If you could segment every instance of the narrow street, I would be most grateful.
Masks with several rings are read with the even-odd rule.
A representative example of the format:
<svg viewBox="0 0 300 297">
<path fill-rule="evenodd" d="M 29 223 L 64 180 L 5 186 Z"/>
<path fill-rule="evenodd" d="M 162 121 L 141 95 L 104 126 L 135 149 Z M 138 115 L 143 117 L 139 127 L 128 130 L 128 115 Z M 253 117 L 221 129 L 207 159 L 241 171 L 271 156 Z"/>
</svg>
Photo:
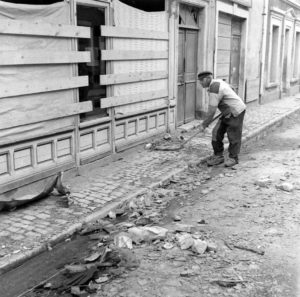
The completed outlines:
<svg viewBox="0 0 300 297">
<path fill-rule="evenodd" d="M 2 285 L 5 284 L 6 290 L 3 296 L 71 296 L 70 291 L 75 296 L 118 296 L 122 297 L 147 296 L 233 296 L 288 297 L 299 296 L 299 208 L 298 199 L 300 195 L 299 171 L 300 161 L 299 143 L 300 135 L 300 121 L 290 120 L 261 140 L 244 145 L 239 164 L 235 169 L 225 169 L 222 165 L 211 169 L 203 165 L 192 167 L 166 185 L 128 203 L 94 226 L 89 225 L 75 241 L 68 241 L 60 247 L 26 263 L 21 267 L 1 277 Z M 169 232 L 160 236 L 145 237 L 144 234 L 131 232 L 149 226 L 160 226 Z M 78 278 L 72 279 L 77 263 L 82 267 L 89 265 L 89 269 L 93 268 L 93 274 L 79 282 Z M 72 282 L 67 283 L 65 274 L 57 272 L 70 270 Z M 104 262 L 96 270 L 93 264 L 100 257 Z M 130 237 L 133 241 L 132 250 L 117 247 L 131 246 L 126 240 Z M 34 290 L 24 291 L 39 284 Z M 196 247 L 192 245 L 193 241 L 200 244 Z M 118 261 L 113 254 L 118 254 Z M 73 264 L 68 269 L 66 264 Z"/>
</svg>

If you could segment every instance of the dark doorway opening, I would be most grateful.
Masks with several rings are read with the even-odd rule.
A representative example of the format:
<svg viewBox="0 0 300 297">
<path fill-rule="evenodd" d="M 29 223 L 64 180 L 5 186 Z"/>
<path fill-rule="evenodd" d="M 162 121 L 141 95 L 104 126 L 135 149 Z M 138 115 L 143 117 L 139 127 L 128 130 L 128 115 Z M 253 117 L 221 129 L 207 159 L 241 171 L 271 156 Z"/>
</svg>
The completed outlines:
<svg viewBox="0 0 300 297">
<path fill-rule="evenodd" d="M 91 38 L 87 39 L 86 38 L 78 39 L 78 51 L 90 51 L 91 55 L 91 62 L 87 63 L 80 63 L 78 66 L 79 75 L 88 76 L 89 80 L 89 86 L 79 88 L 79 102 L 88 101 L 92 101 L 93 111 L 87 113 L 81 114 L 81 121 L 86 121 L 107 116 L 107 109 L 101 109 L 100 104 L 100 99 L 106 97 L 106 86 L 100 86 L 100 75 L 104 74 L 106 73 L 105 62 L 101 60 L 101 50 L 105 48 L 105 38 L 101 36 L 100 26 L 105 24 L 105 9 L 100 7 L 98 8 L 80 5 L 77 5 L 77 24 L 80 26 L 85 26 L 91 28 Z"/>
<path fill-rule="evenodd" d="M 141 10 L 148 11 L 164 11 L 165 9 L 165 1 L 163 0 L 121 0 L 121 2 Z"/>
</svg>

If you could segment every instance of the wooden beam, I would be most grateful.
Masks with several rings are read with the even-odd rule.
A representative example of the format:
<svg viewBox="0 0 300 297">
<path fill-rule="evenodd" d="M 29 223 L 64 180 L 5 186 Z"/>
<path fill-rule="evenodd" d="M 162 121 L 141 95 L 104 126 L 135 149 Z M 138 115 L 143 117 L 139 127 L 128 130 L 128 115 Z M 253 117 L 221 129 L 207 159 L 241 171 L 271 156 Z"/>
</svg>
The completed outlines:
<svg viewBox="0 0 300 297">
<path fill-rule="evenodd" d="M 88 81 L 88 76 L 78 76 L 80 77 L 64 78 L 66 77 L 52 79 L 42 80 L 35 80 L 28 82 L 21 82 L 6 84 L 0 90 L 0 98 L 3 98 L 22 95 L 38 93 L 60 90 L 77 88 L 85 86 L 88 86 L 89 82 Z"/>
<path fill-rule="evenodd" d="M 136 29 L 121 27 L 105 26 L 101 26 L 101 36 L 114 37 L 124 38 L 143 39 L 165 40 L 169 40 L 169 33 L 167 32 L 158 31 L 150 30 Z"/>
<path fill-rule="evenodd" d="M 129 104 L 147 101 L 160 98 L 167 97 L 168 95 L 168 91 L 164 89 L 160 90 L 142 93 L 126 95 L 122 96 L 109 97 L 100 99 L 101 101 L 101 108 L 107 108 L 112 107 Z"/>
<path fill-rule="evenodd" d="M 152 71 L 150 72 L 141 72 L 127 73 L 117 74 L 101 75 L 100 78 L 100 84 L 102 85 L 106 85 L 119 84 L 133 82 L 146 81 L 150 80 L 163 79 L 168 78 L 168 72 L 166 71 Z"/>
<path fill-rule="evenodd" d="M 38 21 L 33 22 L 9 20 L 10 21 L 0 21 L 0 34 L 24 35 L 43 36 L 63 37 L 72 38 L 91 38 L 91 31 L 89 27 L 77 26 L 62 24 L 46 23 Z"/>
<path fill-rule="evenodd" d="M 168 57 L 168 51 L 145 51 L 125 50 L 102 50 L 101 53 L 102 60 L 137 60 L 158 59 L 167 59 Z"/>
<path fill-rule="evenodd" d="M 58 52 L 60 51 L 54 51 L 32 50 L 19 50 L 17 51 L 0 51 L 0 65 L 4 66 L 5 65 L 18 65 L 49 64 L 56 64 L 71 63 L 90 62 L 91 60 L 90 52 L 64 51 Z"/>
<path fill-rule="evenodd" d="M 9 128 L 31 124 L 61 118 L 75 115 L 86 112 L 92 111 L 93 107 L 91 101 L 85 101 L 87 102 L 76 103 L 58 106 L 45 106 L 41 108 L 37 109 L 30 113 L 28 112 L 22 115 L 17 117 L 11 114 L 14 113 L 7 114 L 6 111 L 0 112 L 0 130 Z"/>
</svg>

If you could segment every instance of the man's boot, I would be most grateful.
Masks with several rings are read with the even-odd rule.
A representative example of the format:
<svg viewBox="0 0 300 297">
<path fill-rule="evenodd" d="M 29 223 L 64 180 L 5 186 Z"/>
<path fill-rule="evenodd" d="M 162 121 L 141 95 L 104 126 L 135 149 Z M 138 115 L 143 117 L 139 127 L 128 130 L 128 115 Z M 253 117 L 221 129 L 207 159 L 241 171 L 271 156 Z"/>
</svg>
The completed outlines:
<svg viewBox="0 0 300 297">
<path fill-rule="evenodd" d="M 209 157 L 206 162 L 208 166 L 213 166 L 218 165 L 222 163 L 224 163 L 224 156 L 222 155 L 214 155 L 210 157 Z"/>
<path fill-rule="evenodd" d="M 225 165 L 225 167 L 231 167 L 236 165 L 237 163 L 238 165 L 238 160 L 233 158 L 230 158 L 230 157 L 226 160 Z"/>
</svg>

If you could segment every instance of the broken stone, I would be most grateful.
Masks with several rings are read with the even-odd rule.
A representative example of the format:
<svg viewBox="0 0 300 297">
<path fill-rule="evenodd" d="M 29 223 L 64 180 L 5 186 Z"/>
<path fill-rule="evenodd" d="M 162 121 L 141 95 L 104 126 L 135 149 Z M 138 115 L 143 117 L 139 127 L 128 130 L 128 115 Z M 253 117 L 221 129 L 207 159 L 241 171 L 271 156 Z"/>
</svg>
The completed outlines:
<svg viewBox="0 0 300 297">
<path fill-rule="evenodd" d="M 176 237 L 177 240 L 181 249 L 184 250 L 188 249 L 193 245 L 194 241 L 194 240 L 190 234 L 184 233 L 186 234 L 177 234 Z"/>
<path fill-rule="evenodd" d="M 186 232 L 191 233 L 196 231 L 196 229 L 193 225 L 183 224 L 176 224 L 175 227 L 176 229 L 175 230 L 179 232 Z"/>
<path fill-rule="evenodd" d="M 166 133 L 163 138 L 166 140 L 171 140 L 172 138 L 172 136 L 168 133 Z"/>
<path fill-rule="evenodd" d="M 203 219 L 201 219 L 196 222 L 199 224 L 206 224 L 206 221 Z"/>
<path fill-rule="evenodd" d="M 84 296 L 82 295 L 86 294 L 86 292 L 81 290 L 79 286 L 72 286 L 71 289 L 71 294 L 75 296 Z"/>
<path fill-rule="evenodd" d="M 164 249 L 168 250 L 173 248 L 175 246 L 171 243 L 168 242 L 164 244 L 163 247 Z"/>
<path fill-rule="evenodd" d="M 203 241 L 199 239 L 195 239 L 193 244 L 192 247 L 192 251 L 199 254 L 203 254 L 207 249 L 207 242 Z"/>
<path fill-rule="evenodd" d="M 272 180 L 268 177 L 262 177 L 260 178 L 254 182 L 254 184 L 260 187 L 268 187 L 272 182 Z"/>
<path fill-rule="evenodd" d="M 132 200 L 131 200 L 128 205 L 129 209 L 137 209 L 137 207 L 136 203 Z"/>
<path fill-rule="evenodd" d="M 181 217 L 179 215 L 175 215 L 173 218 L 174 221 L 181 221 Z"/>
<path fill-rule="evenodd" d="M 216 244 L 211 242 L 207 242 L 207 251 L 210 252 L 211 251 L 216 252 L 217 250 L 217 245 Z"/>
<path fill-rule="evenodd" d="M 116 217 L 116 213 L 112 211 L 111 210 L 108 214 L 108 217 L 112 219 L 115 219 Z"/>
<path fill-rule="evenodd" d="M 151 149 L 152 148 L 152 144 L 150 143 L 146 143 L 148 144 L 145 144 L 144 148 L 147 150 Z"/>
<path fill-rule="evenodd" d="M 102 254 L 101 252 L 97 252 L 88 257 L 83 260 L 86 262 L 93 262 L 97 260 Z"/>
<path fill-rule="evenodd" d="M 294 187 L 291 183 L 285 182 L 283 183 L 282 183 L 278 185 L 275 186 L 277 187 L 275 188 L 280 189 L 287 192 L 292 192 L 294 189 Z"/>
<path fill-rule="evenodd" d="M 103 277 L 99 277 L 98 279 L 95 279 L 95 282 L 98 284 L 104 283 L 108 281 L 109 279 L 109 277 L 105 276 L 101 276 Z"/>
<path fill-rule="evenodd" d="M 114 237 L 114 244 L 119 248 L 126 248 L 131 249 L 133 248 L 132 244 L 132 240 L 126 233 L 122 232 L 118 234 Z"/>
<path fill-rule="evenodd" d="M 204 195 L 209 193 L 210 191 L 208 189 L 205 189 L 201 190 L 201 193 L 204 194 Z"/>
<path fill-rule="evenodd" d="M 197 275 L 200 273 L 198 272 L 193 269 L 185 269 L 184 271 L 180 272 L 180 276 L 185 277 L 187 277 Z"/>
<path fill-rule="evenodd" d="M 134 227 L 129 229 L 128 232 L 133 242 L 138 243 L 145 241 L 153 241 L 159 239 L 163 239 L 165 238 L 168 231 L 167 229 L 160 227 L 156 226 L 150 227 L 145 226 L 143 227 Z"/>
</svg>

